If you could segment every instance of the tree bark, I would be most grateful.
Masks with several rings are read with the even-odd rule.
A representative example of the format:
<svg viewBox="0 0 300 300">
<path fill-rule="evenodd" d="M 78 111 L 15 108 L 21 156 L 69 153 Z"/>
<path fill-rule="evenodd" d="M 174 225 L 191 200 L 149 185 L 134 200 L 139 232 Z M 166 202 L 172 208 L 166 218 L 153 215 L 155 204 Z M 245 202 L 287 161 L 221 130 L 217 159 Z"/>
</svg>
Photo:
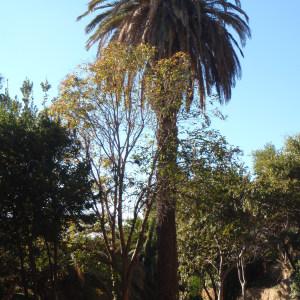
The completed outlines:
<svg viewBox="0 0 300 300">
<path fill-rule="evenodd" d="M 218 296 L 217 289 L 217 288 L 214 277 L 212 273 L 209 269 L 206 269 L 206 271 L 208 274 L 210 278 L 212 287 L 214 294 L 214 299 L 217 299 L 217 294 Z"/>
<path fill-rule="evenodd" d="M 234 265 L 230 266 L 229 265 L 225 271 L 223 268 L 222 266 L 221 273 L 220 271 L 218 278 L 219 276 L 218 291 L 218 300 L 224 300 L 225 298 L 225 291 L 224 286 L 225 288 L 225 282 L 229 273 L 233 269 Z M 223 260 L 225 258 L 222 258 L 222 262 Z"/>
<path fill-rule="evenodd" d="M 212 298 L 210 293 L 208 289 L 205 284 L 205 282 L 203 287 L 204 287 L 205 294 L 206 292 L 207 297 L 209 300 L 213 300 L 213 298 Z M 215 298 L 216 300 L 216 297 Z"/>
<path fill-rule="evenodd" d="M 224 300 L 224 281 L 222 277 L 219 284 L 218 297 L 217 299 L 220 300 Z"/>
<path fill-rule="evenodd" d="M 164 106 L 162 110 L 156 111 L 158 120 L 157 140 L 159 152 L 157 181 L 158 185 L 157 200 L 157 239 L 158 262 L 157 266 L 158 278 L 158 300 L 174 300 L 178 299 L 178 276 L 177 272 L 178 266 L 178 261 L 176 237 L 176 224 L 175 220 L 176 198 L 176 191 L 175 186 L 177 169 L 176 158 L 177 160 L 178 139 L 177 118 L 178 108 Z"/>
<path fill-rule="evenodd" d="M 122 274 L 121 293 L 121 299 L 124 300 L 129 300 L 130 294 L 131 277 L 131 273 L 129 269 L 129 263 L 127 255 L 127 253 L 125 253 L 126 255 L 127 256 L 123 257 L 123 270 Z"/>
<path fill-rule="evenodd" d="M 130 294 L 130 284 L 129 280 L 125 279 L 124 279 L 122 283 L 122 300 L 127 300 L 131 299 L 129 298 Z"/>
<path fill-rule="evenodd" d="M 28 286 L 27 282 L 25 266 L 24 262 L 24 258 L 23 251 L 20 245 L 19 248 L 19 255 L 21 270 L 20 269 L 21 274 L 21 278 L 24 292 L 25 299 L 29 299 Z"/>
<path fill-rule="evenodd" d="M 110 269 L 111 275 L 111 288 L 112 300 L 118 300 L 117 285 L 115 273 L 113 266 L 112 265 Z"/>
<path fill-rule="evenodd" d="M 54 250 L 53 259 L 53 291 L 54 299 L 57 300 L 58 298 L 57 292 L 58 272 L 58 242 L 55 238 L 53 244 L 53 252 Z"/>
<path fill-rule="evenodd" d="M 244 252 L 244 248 L 243 248 L 240 253 L 238 257 L 237 264 L 237 268 L 239 281 L 241 286 L 241 290 L 242 298 L 244 300 L 246 299 L 245 291 L 246 287 L 246 279 L 245 274 L 244 257 L 243 259 Z"/>
<path fill-rule="evenodd" d="M 52 262 L 52 258 L 51 254 L 50 247 L 47 241 L 45 240 L 46 249 L 47 251 L 48 261 L 50 273 L 51 279 L 52 291 L 52 295 L 53 299 L 57 299 L 57 276 L 55 272 L 57 272 L 56 270 L 55 263 Z M 55 253 L 57 254 L 57 252 Z M 55 256 L 57 257 L 57 255 Z M 55 259 L 54 260 L 55 262 Z M 57 262 L 56 263 L 57 265 Z"/>
<path fill-rule="evenodd" d="M 216 238 L 216 240 L 217 244 L 219 248 L 219 253 L 220 259 L 218 271 L 218 292 L 217 299 L 220 300 L 224 300 L 224 283 L 226 275 L 226 272 L 224 272 L 224 256 L 222 251 L 217 240 Z"/>
<path fill-rule="evenodd" d="M 36 260 L 34 252 L 34 247 L 32 239 L 32 237 L 29 237 L 28 241 L 29 253 L 29 261 L 31 272 L 32 279 L 33 285 L 32 290 L 33 288 L 33 299 L 39 300 L 40 296 L 39 298 L 38 288 L 37 277 Z"/>
</svg>

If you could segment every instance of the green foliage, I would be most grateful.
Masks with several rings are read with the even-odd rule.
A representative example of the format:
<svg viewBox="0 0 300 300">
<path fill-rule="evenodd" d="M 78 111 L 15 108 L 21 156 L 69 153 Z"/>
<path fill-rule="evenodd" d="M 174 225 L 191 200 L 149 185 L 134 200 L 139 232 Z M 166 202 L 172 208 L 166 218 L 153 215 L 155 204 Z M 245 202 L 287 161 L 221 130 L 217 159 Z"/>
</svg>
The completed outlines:
<svg viewBox="0 0 300 300">
<path fill-rule="evenodd" d="M 195 278 L 202 279 L 201 283 L 211 287 L 219 281 L 221 276 L 234 267 L 240 251 L 247 245 L 253 243 L 250 232 L 252 224 L 251 215 L 244 205 L 247 187 L 249 183 L 249 179 L 239 159 L 240 150 L 230 146 L 220 134 L 212 130 L 203 129 L 192 131 L 182 143 L 180 152 L 182 177 L 180 181 L 180 199 L 178 207 L 178 237 L 181 278 L 191 296 L 195 293 L 194 288 L 191 284 Z M 199 283 L 199 292 L 204 287 Z M 223 266 L 219 269 L 221 259 Z"/>
<path fill-rule="evenodd" d="M 99 53 L 109 41 L 118 41 L 128 45 L 137 45 L 143 42 L 155 47 L 157 51 L 156 59 L 169 58 L 176 53 L 182 51 L 188 54 L 191 59 L 191 80 L 196 79 L 200 97 L 200 104 L 204 107 L 206 95 L 211 96 L 213 89 L 217 92 L 221 102 L 229 100 L 231 96 L 231 89 L 235 84 L 236 78 L 240 77 L 240 65 L 237 52 L 241 52 L 240 45 L 244 46 L 251 34 L 248 25 L 248 17 L 241 7 L 240 1 L 222 0 L 213 1 L 201 0 L 187 0 L 183 2 L 158 0 L 152 1 L 132 0 L 111 2 L 107 0 L 91 0 L 88 5 L 88 9 L 79 19 L 90 14 L 96 14 L 86 28 L 86 32 L 91 34 L 87 44 L 88 48 L 94 44 L 98 44 Z M 191 81 L 191 91 L 194 85 Z M 192 94 L 190 100 L 194 99 Z"/>
<path fill-rule="evenodd" d="M 296 269 L 293 274 L 291 278 L 292 283 L 291 284 L 291 293 L 290 295 L 292 300 L 296 300 L 300 298 L 300 265 L 299 260 L 296 265 Z"/>
<path fill-rule="evenodd" d="M 202 289 L 202 280 L 198 277 L 200 276 L 192 276 L 188 278 L 187 287 L 187 288 L 189 292 L 190 299 L 194 300 L 199 299 L 200 299 L 199 294 Z"/>
<path fill-rule="evenodd" d="M 298 228 L 299 224 L 299 210 L 300 204 L 299 200 L 300 176 L 299 169 L 300 171 L 300 141 L 299 136 L 296 136 L 287 138 L 283 149 L 277 150 L 272 145 L 268 145 L 262 150 L 254 152 L 256 178 L 253 183 L 252 196 L 255 212 L 261 219 L 265 228 L 269 230 L 270 235 L 278 236 L 285 231 L 287 232 L 294 227 Z"/>
<path fill-rule="evenodd" d="M 60 245 L 63 234 L 71 220 L 79 222 L 80 218 L 84 218 L 89 207 L 91 182 L 88 178 L 89 168 L 87 163 L 79 159 L 78 155 L 80 147 L 74 134 L 61 126 L 58 122 L 54 121 L 44 112 L 38 114 L 30 98 L 32 85 L 27 79 L 22 86 L 24 108 L 17 100 L 7 99 L 0 103 L 0 234 L 0 246 L 1 258 L 8 259 L 7 252 L 14 257 L 16 262 L 6 269 L 5 277 L 15 276 L 16 285 L 23 286 L 25 295 L 31 289 L 34 294 L 38 294 L 39 285 L 43 286 L 44 294 L 57 276 L 58 270 Z"/>
</svg>

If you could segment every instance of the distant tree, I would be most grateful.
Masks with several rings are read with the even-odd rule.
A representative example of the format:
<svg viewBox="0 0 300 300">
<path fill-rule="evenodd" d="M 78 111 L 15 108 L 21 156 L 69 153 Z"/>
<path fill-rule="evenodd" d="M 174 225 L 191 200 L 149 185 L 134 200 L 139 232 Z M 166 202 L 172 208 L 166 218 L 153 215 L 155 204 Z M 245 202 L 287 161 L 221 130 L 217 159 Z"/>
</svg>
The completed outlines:
<svg viewBox="0 0 300 300">
<path fill-rule="evenodd" d="M 230 146 L 222 136 L 215 131 L 206 129 L 197 130 L 188 133 L 188 137 L 181 143 L 180 153 L 182 175 L 180 193 L 180 199 L 178 207 L 179 222 L 178 223 L 181 278 L 190 289 L 189 285 L 197 279 L 198 285 L 195 290 L 196 295 L 202 290 L 206 292 L 208 299 L 224 300 L 224 283 L 229 273 L 238 266 L 240 281 L 244 292 L 246 283 L 245 272 L 245 263 L 249 255 L 254 255 L 255 248 L 253 218 L 245 205 L 249 180 L 241 163 L 238 158 L 240 150 Z"/>
<path fill-rule="evenodd" d="M 276 149 L 274 145 L 268 144 L 265 148 L 254 153 L 254 162 L 255 178 L 252 188 L 252 200 L 253 210 L 256 215 L 261 227 L 261 234 L 269 241 L 269 247 L 274 254 L 274 249 L 279 249 L 280 259 L 286 269 L 291 272 L 295 270 L 298 257 L 297 252 L 300 247 L 300 241 L 298 237 L 300 228 L 299 216 L 300 204 L 300 137 L 297 135 L 286 138 L 283 149 Z"/>
<path fill-rule="evenodd" d="M 2 91 L 1 91 L 3 87 L 3 84 L 4 78 L 0 73 L 0 102 L 5 102 L 8 98 L 8 91 L 6 88 L 4 92 Z"/>
</svg>

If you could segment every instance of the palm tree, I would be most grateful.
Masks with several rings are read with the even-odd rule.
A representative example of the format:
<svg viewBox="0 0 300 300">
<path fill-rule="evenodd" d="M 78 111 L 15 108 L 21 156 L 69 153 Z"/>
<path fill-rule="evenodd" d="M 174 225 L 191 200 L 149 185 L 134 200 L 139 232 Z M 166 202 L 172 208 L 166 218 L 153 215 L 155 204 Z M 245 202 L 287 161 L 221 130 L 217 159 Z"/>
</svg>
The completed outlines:
<svg viewBox="0 0 300 300">
<path fill-rule="evenodd" d="M 183 51 L 189 54 L 191 60 L 193 79 L 198 83 L 201 107 L 205 107 L 205 97 L 217 92 L 221 103 L 228 101 L 231 97 L 231 91 L 241 74 L 241 68 L 237 52 L 243 55 L 241 50 L 250 34 L 248 23 L 248 17 L 241 7 L 240 1 L 236 0 L 96 0 L 90 0 L 87 11 L 77 19 L 80 19 L 90 14 L 96 14 L 86 27 L 86 33 L 90 35 L 87 44 L 87 48 L 98 43 L 98 55 L 105 45 L 113 40 L 131 45 L 147 43 L 157 48 L 157 59 L 167 58 L 179 51 Z M 176 198 L 171 178 L 167 172 L 158 172 L 159 189 L 157 199 L 158 268 L 159 294 L 159 300 L 176 300 L 178 292 L 176 233 L 175 214 Z M 162 154 L 160 160 L 161 170 L 172 169 L 176 163 L 178 142 L 177 141 L 177 117 L 179 109 L 179 105 L 173 105 L 166 99 L 161 107 L 169 106 L 168 110 L 155 108 L 158 120 L 157 140 Z"/>
</svg>

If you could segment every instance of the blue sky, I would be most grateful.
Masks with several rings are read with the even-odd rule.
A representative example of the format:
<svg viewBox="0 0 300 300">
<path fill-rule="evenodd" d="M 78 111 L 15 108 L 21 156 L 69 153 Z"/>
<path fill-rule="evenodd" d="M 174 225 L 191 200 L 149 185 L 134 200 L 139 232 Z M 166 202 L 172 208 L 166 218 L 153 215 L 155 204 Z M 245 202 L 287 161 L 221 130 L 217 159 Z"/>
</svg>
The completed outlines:
<svg viewBox="0 0 300 300">
<path fill-rule="evenodd" d="M 247 165 L 251 165 L 251 151 L 261 148 L 270 141 L 280 148 L 285 137 L 292 134 L 300 133 L 300 97 L 298 88 L 300 88 L 300 35 L 299 0 L 291 0 L 286 2 L 270 0 L 242 0 L 243 7 L 249 15 L 252 32 L 252 38 L 248 43 L 245 49 L 245 58 L 241 60 L 243 71 L 243 76 L 234 89 L 232 99 L 222 110 L 228 117 L 225 122 L 216 121 L 212 124 L 219 129 L 227 138 L 229 142 L 240 147 L 245 153 L 244 159 Z M 86 37 L 84 33 L 85 21 L 76 22 L 76 17 L 85 10 L 87 0 L 28 0 L 26 1 L 1 1 L 0 8 L 0 36 L 1 40 L 0 57 L 0 73 L 8 79 L 11 95 L 19 94 L 19 88 L 24 78 L 29 77 L 34 83 L 36 97 L 40 94 L 39 83 L 46 78 L 53 85 L 52 94 L 56 94 L 59 82 L 80 63 L 91 61 L 95 54 L 95 50 L 87 52 L 85 48 Z"/>
</svg>

